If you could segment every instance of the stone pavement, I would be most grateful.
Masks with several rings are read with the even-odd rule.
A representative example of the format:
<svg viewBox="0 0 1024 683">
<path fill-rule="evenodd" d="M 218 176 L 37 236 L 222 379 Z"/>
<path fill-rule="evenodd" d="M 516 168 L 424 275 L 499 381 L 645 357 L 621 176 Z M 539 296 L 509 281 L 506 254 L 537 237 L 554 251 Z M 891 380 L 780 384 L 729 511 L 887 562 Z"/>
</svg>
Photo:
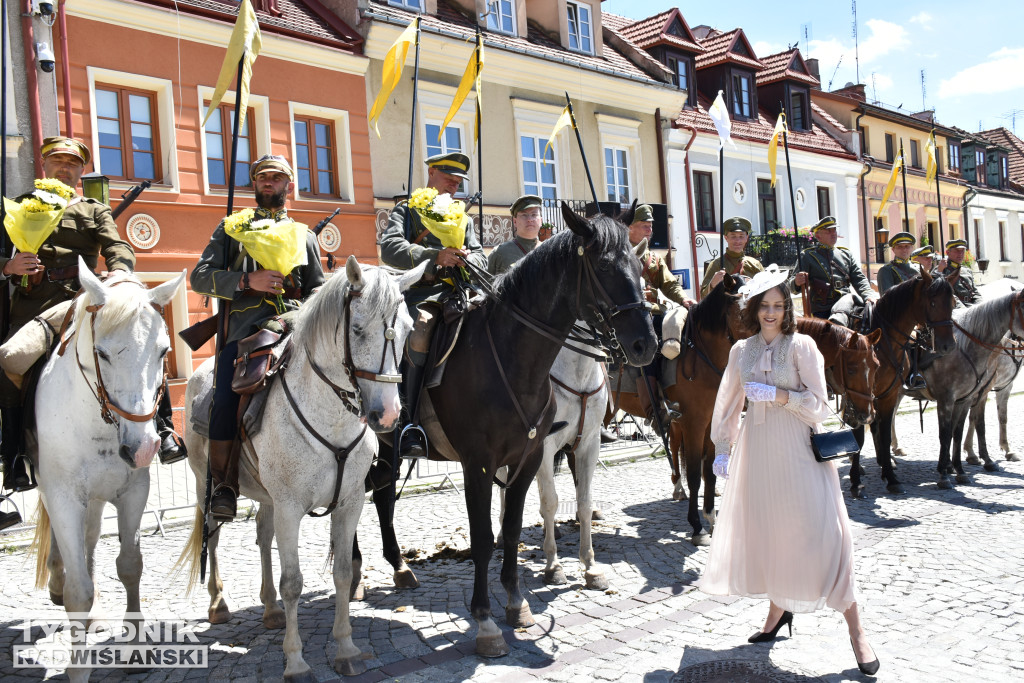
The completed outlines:
<svg viewBox="0 0 1024 683">
<path fill-rule="evenodd" d="M 673 502 L 665 459 L 647 459 L 597 472 L 593 498 L 603 503 L 606 520 L 595 523 L 594 550 L 612 585 L 608 592 L 584 591 L 572 513 L 560 514 L 562 559 L 570 583 L 563 586 L 544 586 L 540 526 L 526 526 L 519 560 L 524 589 L 538 625 L 516 632 L 497 619 L 513 649 L 505 659 L 485 660 L 473 654 L 474 626 L 467 607 L 473 586 L 470 561 L 432 560 L 413 565 L 422 587 L 401 592 L 392 586 L 390 568 L 381 556 L 374 509 L 367 505 L 359 525 L 364 558 L 365 601 L 352 604 L 355 643 L 369 655 L 367 673 L 353 680 L 450 681 L 608 680 L 613 681 L 824 681 L 869 680 L 858 672 L 841 615 L 830 610 L 796 615 L 793 634 L 770 644 L 748 645 L 745 638 L 762 624 L 767 605 L 761 600 L 709 597 L 694 589 L 708 552 L 689 544 L 684 503 Z M 869 446 L 865 449 L 869 500 L 847 501 L 856 537 L 856 571 L 863 618 L 882 666 L 877 681 L 1024 680 L 1024 550 L 1019 541 L 1024 522 L 1024 463 L 1000 462 L 1001 470 L 990 474 L 971 466 L 975 484 L 941 492 L 935 485 L 936 424 L 933 411 L 926 415 L 923 436 L 913 413 L 900 416 L 898 430 L 908 456 L 897 469 L 909 492 L 901 497 L 886 496 Z M 283 669 L 282 632 L 263 629 L 254 521 L 228 525 L 220 546 L 226 590 L 235 615 L 227 625 L 198 625 L 200 641 L 211 646 L 209 670 L 175 669 L 128 675 L 116 670 L 95 670 L 93 680 L 175 681 L 194 678 L 237 683 L 280 679 Z M 305 658 L 320 681 L 333 680 L 333 583 L 327 566 L 327 521 L 307 518 L 303 523 L 304 594 L 299 607 Z M 39 680 L 43 670 L 11 668 L 11 647 L 22 637 L 18 619 L 28 611 L 59 616 L 63 611 L 49 604 L 46 592 L 31 588 L 35 560 L 21 549 L 8 549 L 0 558 L 0 674 L 4 681 Z M 398 503 L 396 527 L 406 550 L 423 558 L 443 547 L 469 547 L 463 497 L 451 491 L 407 497 Z M 202 619 L 207 610 L 205 589 L 186 597 L 183 580 L 168 577 L 168 568 L 184 544 L 188 529 L 176 526 L 165 537 L 144 535 L 143 608 L 149 618 Z M 116 537 L 104 536 L 96 552 L 100 613 L 117 616 L 124 610 L 123 593 L 115 572 Z M 492 606 L 500 616 L 505 597 L 498 578 L 500 552 L 496 552 L 490 571 Z M 535 489 L 529 498 L 525 522 L 532 525 L 539 520 Z M 556 480 L 564 500 L 574 498 L 567 471 Z M 1019 425 L 1011 424 L 1011 445 L 1024 446 Z M 1024 397 L 1013 397 L 1010 416 L 1023 414 Z M 995 410 L 988 410 L 990 442 L 996 441 Z"/>
</svg>

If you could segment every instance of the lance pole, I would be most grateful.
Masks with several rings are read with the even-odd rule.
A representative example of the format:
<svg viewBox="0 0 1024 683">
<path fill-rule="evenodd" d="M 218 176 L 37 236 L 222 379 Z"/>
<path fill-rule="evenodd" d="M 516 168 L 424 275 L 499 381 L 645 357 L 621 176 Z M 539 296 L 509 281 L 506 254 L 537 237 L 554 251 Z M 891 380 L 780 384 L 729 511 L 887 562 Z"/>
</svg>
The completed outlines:
<svg viewBox="0 0 1024 683">
<path fill-rule="evenodd" d="M 788 143 L 788 135 L 787 128 L 789 127 L 784 124 L 782 132 L 784 151 L 786 162 L 788 183 L 791 200 L 791 208 L 794 232 L 794 242 L 796 247 L 797 261 L 797 265 L 799 265 L 801 251 L 800 246 L 800 238 L 798 232 L 798 228 L 795 199 L 795 189 L 793 184 Z M 780 101 L 780 112 L 782 104 Z"/>
<path fill-rule="evenodd" d="M 719 152 L 719 162 L 720 200 L 719 207 L 722 214 L 722 224 L 724 224 L 724 143 L 722 141 Z M 724 257 L 725 253 L 724 244 L 724 231 L 721 223 L 718 227 L 720 235 L 720 249 L 719 253 L 720 263 L 724 269 L 725 263 Z"/>
<path fill-rule="evenodd" d="M 572 125 L 581 155 L 586 175 L 595 205 L 595 209 L 599 212 L 599 201 L 595 186 L 592 178 L 582 140 L 576 121 L 571 101 L 567 91 L 565 95 Z"/>
<path fill-rule="evenodd" d="M 481 66 L 480 58 L 482 47 L 482 35 L 478 21 L 476 28 L 476 39 L 477 43 L 475 53 L 477 81 L 476 85 L 478 89 L 476 107 L 476 128 L 477 140 L 478 192 L 480 196 L 479 207 L 479 222 L 478 227 L 479 243 L 483 245 L 484 207 L 484 202 L 482 197 L 483 177 L 482 132 L 482 119 L 481 104 L 482 96 L 479 91 L 482 81 L 480 76 Z"/>
<path fill-rule="evenodd" d="M 909 230 L 909 221 L 908 196 L 906 180 L 906 159 L 904 155 L 904 151 L 902 138 L 900 138 L 900 149 L 901 171 L 903 190 L 904 218 L 904 230 Z"/>
<path fill-rule="evenodd" d="M 935 166 L 936 166 L 935 181 L 937 197 L 938 220 L 939 228 L 939 239 L 940 250 L 944 249 L 944 233 L 942 209 L 940 181 L 937 160 Z M 931 133 L 934 140 L 934 128 Z M 937 153 L 937 145 L 935 148 Z"/>
<path fill-rule="evenodd" d="M 415 151 L 416 128 L 418 97 L 418 89 L 420 54 L 420 29 L 419 18 L 415 18 L 417 25 L 416 31 L 413 80 L 413 92 L 411 109 L 410 132 L 410 142 L 406 189 L 408 198 L 411 200 Z M 409 211 L 406 211 L 404 229 L 406 239 L 411 241 L 410 228 L 411 224 Z"/>
<path fill-rule="evenodd" d="M 7 163 L 7 104 L 5 100 L 0 106 L 0 196 L 6 197 Z M 2 16 L 0 16 L 0 31 L 3 35 L 0 39 L 2 43 L 0 62 L 0 91 L 6 95 L 7 57 L 8 46 L 7 35 L 7 0 L 2 0 Z M 0 339 L 6 338 L 8 330 L 10 300 L 9 295 L 9 289 L 4 282 L 0 296 Z M 7 231 L 3 227 L 3 221 L 6 217 L 6 208 L 0 201 L 0 255 L 6 258 L 10 254 L 11 246 Z"/>
</svg>

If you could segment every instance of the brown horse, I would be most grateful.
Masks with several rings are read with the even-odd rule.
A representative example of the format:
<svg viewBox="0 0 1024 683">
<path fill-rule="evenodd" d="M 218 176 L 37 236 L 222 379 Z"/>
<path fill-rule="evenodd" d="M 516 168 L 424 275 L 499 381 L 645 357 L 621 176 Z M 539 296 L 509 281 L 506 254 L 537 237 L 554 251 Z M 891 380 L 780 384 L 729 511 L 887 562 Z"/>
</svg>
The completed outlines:
<svg viewBox="0 0 1024 683">
<path fill-rule="evenodd" d="M 834 394 L 845 397 L 843 420 L 853 427 L 870 424 L 874 417 L 874 411 L 872 390 L 879 364 L 873 348 L 881 338 L 881 331 L 877 330 L 867 335 L 862 335 L 843 326 L 822 319 L 801 317 L 797 319 L 797 331 L 812 337 L 823 357 L 828 385 Z"/>
</svg>

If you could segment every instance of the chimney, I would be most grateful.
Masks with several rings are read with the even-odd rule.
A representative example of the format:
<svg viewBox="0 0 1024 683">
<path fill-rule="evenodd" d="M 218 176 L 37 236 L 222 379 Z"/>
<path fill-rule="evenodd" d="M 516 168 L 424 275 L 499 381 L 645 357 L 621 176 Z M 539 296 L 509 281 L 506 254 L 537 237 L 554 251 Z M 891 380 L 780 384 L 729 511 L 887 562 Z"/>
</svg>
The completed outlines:
<svg viewBox="0 0 1024 683">
<path fill-rule="evenodd" d="M 849 83 L 841 89 L 831 91 L 837 94 L 841 94 L 861 102 L 866 102 L 866 86 L 863 84 L 857 84 Z"/>
<path fill-rule="evenodd" d="M 820 81 L 819 62 L 817 58 L 809 58 L 804 61 L 810 73 L 815 79 Z"/>
</svg>

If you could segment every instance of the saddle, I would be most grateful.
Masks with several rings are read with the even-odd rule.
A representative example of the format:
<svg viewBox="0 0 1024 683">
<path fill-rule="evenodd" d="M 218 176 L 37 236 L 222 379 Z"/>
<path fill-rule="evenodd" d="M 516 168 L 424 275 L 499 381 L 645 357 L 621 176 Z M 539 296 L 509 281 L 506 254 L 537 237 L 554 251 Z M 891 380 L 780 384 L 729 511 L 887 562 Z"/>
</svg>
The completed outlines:
<svg viewBox="0 0 1024 683">
<path fill-rule="evenodd" d="M 439 387 L 443 379 L 448 358 L 459 339 L 466 314 L 478 307 L 484 301 L 484 297 L 478 295 L 467 287 L 458 286 L 441 297 L 436 305 L 439 310 L 434 312 L 433 319 L 427 331 L 430 337 L 424 385 L 428 389 Z"/>
</svg>

